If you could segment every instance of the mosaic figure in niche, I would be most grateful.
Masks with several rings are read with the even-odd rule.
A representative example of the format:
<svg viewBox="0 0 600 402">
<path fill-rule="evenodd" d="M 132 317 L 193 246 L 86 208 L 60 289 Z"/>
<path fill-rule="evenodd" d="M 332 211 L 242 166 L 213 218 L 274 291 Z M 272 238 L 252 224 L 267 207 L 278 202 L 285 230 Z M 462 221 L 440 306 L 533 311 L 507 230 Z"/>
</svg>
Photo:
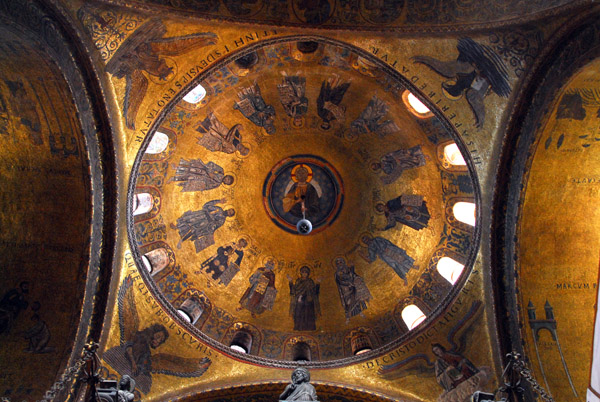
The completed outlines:
<svg viewBox="0 0 600 402">
<path fill-rule="evenodd" d="M 216 254 L 204 261 L 201 265 L 201 269 L 209 275 L 213 280 L 218 281 L 224 285 L 227 286 L 239 271 L 244 255 L 244 249 L 247 245 L 247 241 L 242 238 L 238 243 L 234 242 L 228 245 L 219 247 Z"/>
<path fill-rule="evenodd" d="M 182 242 L 186 240 L 194 241 L 196 253 L 197 253 L 214 244 L 214 232 L 224 224 L 227 217 L 235 216 L 235 212 L 233 208 L 225 210 L 216 205 L 226 202 L 226 199 L 208 201 L 204 204 L 202 209 L 197 211 L 186 211 L 181 217 L 177 219 L 177 226 L 171 224 L 171 228 L 178 230 L 181 238 L 176 248 L 181 248 Z"/>
<path fill-rule="evenodd" d="M 124 41 L 106 65 L 106 71 L 118 78 L 126 78 L 125 96 L 123 106 L 126 128 L 135 129 L 135 119 L 140 106 L 145 96 L 149 84 L 145 74 L 152 77 L 156 77 L 159 81 L 166 81 L 173 72 L 173 67 L 169 67 L 163 56 L 177 56 L 198 48 L 216 44 L 217 36 L 213 33 L 208 32 L 165 38 L 166 28 L 160 19 L 153 18 L 142 25 Z"/>
<path fill-rule="evenodd" d="M 103 354 L 103 359 L 121 375 L 127 375 L 134 379 L 139 390 L 146 395 L 152 388 L 152 374 L 162 374 L 183 377 L 199 377 L 207 370 L 211 363 L 210 359 L 185 358 L 165 353 L 155 353 L 154 351 L 164 344 L 170 335 L 162 324 L 155 323 L 141 330 L 137 330 L 140 320 L 138 315 L 133 294 L 133 281 L 131 277 L 127 277 L 120 287 L 118 293 L 118 300 L 119 326 L 120 332 L 119 345 L 109 349 Z"/>
<path fill-rule="evenodd" d="M 222 184 L 227 185 L 232 185 L 234 181 L 233 176 L 224 174 L 223 168 L 211 161 L 205 163 L 200 159 L 196 159 L 188 161 L 181 157 L 174 176 L 168 181 L 175 182 L 182 187 L 181 192 L 198 191 L 204 191 L 214 189 L 218 187 Z"/>
<path fill-rule="evenodd" d="M 278 90 L 281 103 L 287 115 L 291 117 L 293 122 L 294 126 L 301 126 L 301 121 L 307 112 L 308 110 L 308 99 L 305 95 L 306 78 L 297 76 L 284 76 L 282 83 L 277 85 Z"/>
<path fill-rule="evenodd" d="M 361 241 L 368 247 L 359 249 L 359 253 L 369 264 L 375 261 L 379 258 L 394 270 L 398 276 L 404 280 L 404 284 L 408 286 L 408 282 L 406 276 L 410 269 L 418 269 L 414 264 L 414 259 L 407 254 L 403 249 L 395 245 L 385 238 L 379 237 L 371 237 L 366 235 L 361 238 Z"/>
<path fill-rule="evenodd" d="M 374 133 L 382 138 L 389 134 L 396 133 L 401 129 L 390 119 L 379 122 L 385 116 L 389 109 L 388 105 L 376 95 L 374 95 L 359 117 L 351 123 L 350 130 L 350 135 L 354 137 L 365 134 Z"/>
<path fill-rule="evenodd" d="M 488 46 L 479 44 L 469 38 L 460 38 L 457 47 L 459 54 L 456 60 L 443 61 L 427 56 L 413 56 L 413 61 L 427 66 L 449 80 L 442 83 L 442 88 L 447 98 L 454 100 L 461 98 L 464 94 L 475 116 L 475 124 L 478 129 L 483 126 L 485 118 L 485 110 L 484 99 L 491 91 L 504 98 L 509 96 L 511 89 L 508 80 L 508 73 L 506 67 L 500 57 Z"/>
<path fill-rule="evenodd" d="M 340 105 L 346 92 L 350 86 L 350 82 L 343 83 L 339 76 L 333 76 L 322 82 L 319 96 L 317 100 L 317 110 L 318 114 L 323 121 L 321 128 L 325 130 L 330 129 L 332 121 L 337 120 L 341 125 L 345 120 L 346 107 Z"/>
<path fill-rule="evenodd" d="M 236 124 L 230 129 L 220 122 L 212 111 L 208 113 L 208 115 L 198 126 L 196 130 L 204 135 L 198 138 L 198 144 L 210 151 L 215 152 L 222 152 L 228 154 L 232 154 L 237 151 L 241 156 L 245 156 L 249 154 L 249 150 L 242 142 L 242 136 L 240 131 L 242 127 L 241 124 Z"/>
<path fill-rule="evenodd" d="M 239 302 L 238 311 L 244 308 L 251 312 L 253 318 L 267 310 L 272 310 L 277 292 L 275 285 L 275 274 L 273 271 L 275 264 L 274 260 L 269 259 L 264 266 L 259 268 L 253 273 L 249 279 L 250 285 L 243 294 Z"/>
<path fill-rule="evenodd" d="M 377 172 L 381 171 L 385 174 L 379 178 L 384 184 L 388 185 L 394 183 L 401 175 L 404 170 L 420 167 L 426 165 L 426 158 L 422 151 L 421 146 L 417 145 L 408 149 L 400 149 L 389 153 L 381 157 L 379 162 L 375 162 L 371 164 L 371 169 Z"/>
<path fill-rule="evenodd" d="M 30 303 L 26 300 L 26 296 L 29 292 L 30 285 L 28 281 L 24 281 L 20 283 L 18 288 L 12 289 L 5 293 L 0 302 L 0 334 L 9 332 L 13 326 L 21 311 L 27 309 Z"/>
<path fill-rule="evenodd" d="M 267 105 L 261 94 L 260 88 L 256 82 L 254 85 L 243 89 L 237 94 L 240 100 L 235 103 L 234 108 L 238 110 L 249 120 L 257 126 L 265 129 L 268 134 L 274 134 L 275 132 L 274 120 L 275 116 L 275 108 L 271 105 Z"/>
<path fill-rule="evenodd" d="M 284 212 L 289 213 L 298 218 L 303 218 L 303 211 L 308 219 L 320 213 L 320 198 L 315 188 L 310 182 L 312 179 L 312 171 L 308 165 L 300 164 L 294 167 L 291 172 L 292 179 L 294 183 L 286 194 L 282 201 Z"/>
<path fill-rule="evenodd" d="M 337 257 L 334 262 L 336 271 L 335 274 L 335 280 L 347 321 L 350 318 L 360 314 L 367 308 L 367 303 L 372 297 L 363 279 L 355 273 L 354 265 L 347 265 L 346 260 L 342 257 Z"/>
<path fill-rule="evenodd" d="M 399 223 L 410 227 L 416 230 L 420 230 L 427 227 L 430 216 L 426 203 L 421 195 L 407 195 L 405 194 L 388 201 L 385 204 L 381 203 L 376 205 L 376 210 L 385 215 L 387 221 L 385 227 L 380 230 L 385 231 L 395 227 Z"/>
<path fill-rule="evenodd" d="M 311 331 L 316 330 L 316 320 L 321 314 L 319 298 L 320 284 L 318 279 L 316 284 L 310 276 L 310 269 L 307 265 L 300 268 L 300 277 L 294 282 L 292 277 L 288 275 L 287 277 L 290 289 L 290 315 L 294 321 L 294 330 L 299 331 Z"/>
</svg>

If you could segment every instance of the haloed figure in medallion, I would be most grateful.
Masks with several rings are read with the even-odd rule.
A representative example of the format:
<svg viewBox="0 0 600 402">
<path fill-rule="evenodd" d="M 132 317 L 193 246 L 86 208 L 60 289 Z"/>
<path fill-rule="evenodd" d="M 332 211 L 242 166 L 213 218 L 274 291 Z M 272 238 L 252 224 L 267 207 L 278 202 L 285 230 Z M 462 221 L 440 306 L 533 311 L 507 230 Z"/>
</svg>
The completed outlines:
<svg viewBox="0 0 600 402">
<path fill-rule="evenodd" d="M 307 218 L 316 216 L 320 211 L 320 198 L 315 188 L 310 182 L 312 179 L 312 169 L 308 166 L 304 164 L 299 164 L 294 167 L 291 172 L 292 180 L 295 182 L 282 200 L 283 206 L 283 210 L 299 218 L 303 218 L 303 212 L 305 212 Z"/>
<path fill-rule="evenodd" d="M 290 315 L 294 320 L 294 330 L 301 331 L 311 331 L 316 330 L 316 317 L 321 315 L 319 299 L 320 281 L 318 278 L 316 284 L 310 276 L 310 269 L 307 265 L 300 267 L 300 277 L 294 282 L 291 276 L 287 276 L 289 282 L 291 299 L 290 302 Z"/>
</svg>

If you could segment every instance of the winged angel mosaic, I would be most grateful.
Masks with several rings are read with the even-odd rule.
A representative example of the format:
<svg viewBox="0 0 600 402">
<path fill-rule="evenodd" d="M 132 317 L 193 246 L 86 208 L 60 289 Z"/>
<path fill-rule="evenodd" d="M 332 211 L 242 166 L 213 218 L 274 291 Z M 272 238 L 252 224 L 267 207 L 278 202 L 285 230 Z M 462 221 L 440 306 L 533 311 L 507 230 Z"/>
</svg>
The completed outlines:
<svg viewBox="0 0 600 402">
<path fill-rule="evenodd" d="M 167 340 L 169 336 L 167 329 L 161 324 L 156 323 L 140 330 L 140 320 L 137 312 L 133 295 L 133 280 L 129 275 L 121 285 L 118 292 L 118 308 L 120 337 L 118 346 L 111 348 L 104 353 L 103 359 L 122 376 L 128 375 L 135 380 L 136 386 L 142 393 L 147 394 L 152 388 L 152 374 L 163 374 L 181 377 L 201 377 L 211 364 L 211 360 L 207 358 L 185 358 L 165 353 L 156 353 L 155 350 L 160 348 Z"/>
<path fill-rule="evenodd" d="M 173 37 L 165 37 L 167 30 L 162 21 L 156 17 L 146 22 L 125 40 L 106 65 L 106 71 L 118 78 L 126 78 L 125 98 L 123 108 L 126 126 L 130 129 L 135 129 L 135 120 L 139 108 L 146 93 L 149 84 L 147 76 L 160 82 L 166 82 L 173 73 L 174 67 L 168 66 L 165 56 L 176 56 L 203 47 L 215 44 L 217 37 L 214 33 L 206 32 Z"/>
<path fill-rule="evenodd" d="M 467 348 L 469 341 L 474 331 L 474 324 L 480 315 L 482 308 L 482 301 L 474 301 L 465 315 L 454 327 L 450 328 L 446 340 L 450 347 L 446 347 L 439 343 L 431 343 L 431 360 L 429 354 L 419 353 L 392 364 L 381 366 L 377 373 L 385 378 L 396 379 L 413 375 L 417 375 L 421 377 L 435 376 L 437 382 L 443 390 L 442 394 L 438 397 L 438 401 L 465 401 L 476 391 L 482 389 L 487 383 L 492 375 L 489 366 L 477 367 L 473 362 L 463 355 Z M 442 320 L 439 325 L 445 325 Z"/>
<path fill-rule="evenodd" d="M 475 116 L 475 124 L 478 129 L 483 126 L 485 118 L 485 110 L 484 99 L 491 91 L 504 98 L 510 94 L 511 88 L 508 79 L 508 73 L 505 65 L 499 56 L 488 46 L 480 44 L 469 38 L 460 38 L 457 47 L 459 54 L 456 60 L 443 61 L 427 56 L 413 56 L 413 61 L 427 66 L 448 80 L 442 83 L 443 92 L 449 99 L 456 100 L 464 95 Z"/>
</svg>

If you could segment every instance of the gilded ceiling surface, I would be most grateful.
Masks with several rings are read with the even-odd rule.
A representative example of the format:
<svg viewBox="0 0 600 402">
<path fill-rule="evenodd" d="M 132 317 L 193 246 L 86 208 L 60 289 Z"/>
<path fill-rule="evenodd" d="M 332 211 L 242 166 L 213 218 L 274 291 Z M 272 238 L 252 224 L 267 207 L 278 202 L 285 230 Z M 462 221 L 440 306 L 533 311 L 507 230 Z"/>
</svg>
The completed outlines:
<svg viewBox="0 0 600 402">
<path fill-rule="evenodd" d="M 322 401 L 467 401 L 476 389 L 494 391 L 502 375 L 501 331 L 494 291 L 501 273 L 494 273 L 489 241 L 498 236 L 490 222 L 505 210 L 492 211 L 497 181 L 506 166 L 498 163 L 519 105 L 523 102 L 557 37 L 571 32 L 562 26 L 586 1 L 373 1 L 219 0 L 215 1 L 33 0 L 3 0 L 1 13 L 13 14 L 36 31 L 36 22 L 57 20 L 86 77 L 72 83 L 69 69 L 55 65 L 9 38 L 0 41 L 0 96 L 1 179 L 5 190 L 2 219 L 7 271 L 12 282 L 3 285 L 2 311 L 17 311 L 1 339 L 3 361 L 21 360 L 40 371 L 39 356 L 53 357 L 57 370 L 69 355 L 60 337 L 72 338 L 78 315 L 86 326 L 90 307 L 81 305 L 83 267 L 106 275 L 100 291 L 89 281 L 84 295 L 99 301 L 104 324 L 97 325 L 104 376 L 113 379 L 129 374 L 135 382 L 135 400 L 230 401 L 276 399 L 296 366 L 308 366 Z M 562 89 L 542 130 L 523 194 L 519 240 L 518 302 L 510 313 L 521 307 L 525 353 L 537 379 L 559 400 L 581 400 L 585 393 L 596 289 L 597 255 L 579 258 L 596 240 L 594 221 L 598 61 L 593 62 Z M 25 376 L 11 372 L 2 378 L 4 395 L 41 394 L 46 376 L 35 386 L 12 387 Z M 86 159 L 80 130 L 105 134 L 85 141 L 103 149 L 102 160 Z M 54 14 L 45 19 L 29 18 L 30 10 L 41 4 Z M 95 210 L 106 208 L 110 225 L 100 227 Z M 57 312 L 55 322 L 45 317 L 45 305 Z M 88 246 L 103 243 L 102 260 Z M 94 172 L 105 169 L 110 177 L 94 181 Z M 81 96 L 93 101 L 93 107 L 78 107 Z M 43 257 L 25 255 L 39 245 Z M 29 297 L 19 283 L 30 281 Z"/>
<path fill-rule="evenodd" d="M 82 302 L 89 248 L 91 204 L 89 194 L 89 170 L 85 144 L 69 88 L 59 69 L 40 48 L 39 42 L 30 41 L 3 27 L 0 31 L 0 205 L 0 263 L 3 279 L 0 289 L 0 385 L 3 396 L 21 400 L 43 394 L 60 372 L 72 346 Z M 44 368 L 33 379 L 31 373 L 21 370 L 23 366 Z M 48 298 L 52 293 L 61 294 L 61 298 Z"/>
<path fill-rule="evenodd" d="M 457 220 L 451 211 L 456 202 L 475 202 L 474 183 L 465 166 L 450 166 L 441 150 L 454 139 L 431 112 L 411 113 L 407 99 L 408 85 L 373 59 L 346 45 L 321 39 L 297 37 L 255 47 L 229 59 L 186 87 L 201 92 L 197 99 L 184 98 L 175 103 L 140 152 L 136 169 L 132 209 L 149 199 L 151 209 L 133 213 L 135 244 L 148 269 L 144 273 L 161 299 L 190 318 L 197 332 L 228 348 L 237 331 L 244 330 L 253 336 L 252 355 L 278 360 L 294 360 L 294 345 L 300 341 L 310 345 L 312 361 L 333 360 L 354 355 L 351 342 L 358 333 L 368 337 L 373 350 L 407 336 L 412 321 L 401 318 L 405 306 L 415 305 L 430 319 L 440 310 L 458 278 L 444 279 L 435 266 L 444 255 L 466 265 L 474 244 L 473 227 Z M 295 225 L 305 216 L 314 226 L 309 235 L 299 234 Z M 158 154 L 153 148 L 161 137 L 169 144 Z"/>
<path fill-rule="evenodd" d="M 600 104 L 600 60 L 596 59 L 575 74 L 556 96 L 540 134 L 527 179 L 527 187 L 523 190 L 519 242 L 519 276 L 522 331 L 537 379 L 548 388 L 556 400 L 585 400 L 590 372 L 590 359 L 594 329 L 592 325 L 596 312 L 600 237 L 597 229 L 598 213 L 596 206 L 600 173 L 598 155 L 598 120 Z"/>
</svg>

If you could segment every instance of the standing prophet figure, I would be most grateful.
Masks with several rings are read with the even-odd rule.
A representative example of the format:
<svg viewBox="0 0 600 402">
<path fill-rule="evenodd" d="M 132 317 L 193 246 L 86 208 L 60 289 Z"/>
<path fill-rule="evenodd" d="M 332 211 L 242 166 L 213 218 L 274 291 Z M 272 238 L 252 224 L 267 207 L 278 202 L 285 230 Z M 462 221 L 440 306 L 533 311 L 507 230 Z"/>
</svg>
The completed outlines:
<svg viewBox="0 0 600 402">
<path fill-rule="evenodd" d="M 181 238 L 176 248 L 181 248 L 182 242 L 189 239 L 193 241 L 195 245 L 196 254 L 197 253 L 214 244 L 214 232 L 224 224 L 227 217 L 231 217 L 235 215 L 235 210 L 232 208 L 225 210 L 218 206 L 219 203 L 224 203 L 226 199 L 208 201 L 204 204 L 202 210 L 196 211 L 186 211 L 181 217 L 177 219 L 177 226 L 171 224 L 171 228 L 178 230 Z"/>
<path fill-rule="evenodd" d="M 287 276 L 289 283 L 291 300 L 290 301 L 290 315 L 294 320 L 294 330 L 301 331 L 311 331 L 316 330 L 316 317 L 321 315 L 319 299 L 320 284 L 318 278 L 316 284 L 310 276 L 310 269 L 307 265 L 300 267 L 300 272 L 301 276 L 294 282 L 291 276 Z"/>
<path fill-rule="evenodd" d="M 395 245 L 388 240 L 382 237 L 376 237 L 372 238 L 365 235 L 361 239 L 368 248 L 360 250 L 359 253 L 368 263 L 373 263 L 378 257 L 394 270 L 398 276 L 404 280 L 404 284 L 408 286 L 408 282 L 406 276 L 409 270 L 418 268 L 414 264 L 414 259 L 407 254 L 403 249 Z"/>
<path fill-rule="evenodd" d="M 197 191 L 204 191 L 216 188 L 222 184 L 227 185 L 233 184 L 234 180 L 233 176 L 224 174 L 223 168 L 211 161 L 204 163 L 201 159 L 187 160 L 181 158 L 177 167 L 175 175 L 168 181 L 175 182 L 182 187 L 182 192 Z"/>
<path fill-rule="evenodd" d="M 354 270 L 354 266 L 348 266 L 344 258 L 339 257 L 335 259 L 336 272 L 335 273 L 335 280 L 338 290 L 343 308 L 344 308 L 346 320 L 362 313 L 367 307 L 367 302 L 371 299 L 371 295 L 364 281 Z"/>
<path fill-rule="evenodd" d="M 400 177 L 404 170 L 420 167 L 426 165 L 426 159 L 419 145 L 406 149 L 400 149 L 389 153 L 380 158 L 380 162 L 375 162 L 371 164 L 371 169 L 377 172 L 381 170 L 385 175 L 380 178 L 383 183 L 387 185 L 393 183 Z"/>
<path fill-rule="evenodd" d="M 288 385 L 279 397 L 279 401 L 318 401 L 315 388 L 309 383 L 310 379 L 310 374 L 307 369 L 301 367 L 297 367 L 292 374 L 292 383 Z"/>
<path fill-rule="evenodd" d="M 256 317 L 257 314 L 261 314 L 266 310 L 272 310 L 277 291 L 275 287 L 275 274 L 273 271 L 275 264 L 274 260 L 269 259 L 264 266 L 257 269 L 249 279 L 250 285 L 243 294 L 239 302 L 238 311 L 244 308 L 251 312 L 252 317 Z"/>
</svg>

